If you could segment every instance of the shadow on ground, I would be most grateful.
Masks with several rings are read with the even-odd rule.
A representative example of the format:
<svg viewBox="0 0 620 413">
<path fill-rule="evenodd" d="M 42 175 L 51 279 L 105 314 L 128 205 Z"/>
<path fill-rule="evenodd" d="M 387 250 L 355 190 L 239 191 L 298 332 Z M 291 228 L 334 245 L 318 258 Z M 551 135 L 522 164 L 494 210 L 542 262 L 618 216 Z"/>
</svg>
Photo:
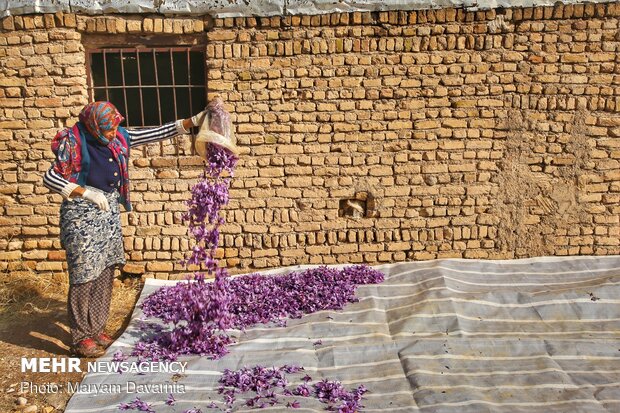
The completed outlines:
<svg viewBox="0 0 620 413">
<path fill-rule="evenodd" d="M 24 397 L 27 401 L 27 406 L 36 405 L 39 412 L 50 413 L 63 412 L 70 395 L 66 393 L 67 382 L 77 383 L 83 379 L 85 372 L 55 373 L 22 371 L 22 358 L 62 358 L 69 357 L 70 337 L 66 304 L 67 281 L 45 280 L 35 275 L 21 277 L 8 274 L 0 274 L 0 412 L 8 412 L 15 411 L 17 397 Z M 106 332 L 115 337 L 121 334 L 129 322 L 131 313 L 140 290 L 140 280 L 130 280 L 126 284 L 116 280 Z M 45 386 L 52 384 L 62 386 L 61 392 L 47 393 L 32 390 L 37 386 Z"/>
</svg>

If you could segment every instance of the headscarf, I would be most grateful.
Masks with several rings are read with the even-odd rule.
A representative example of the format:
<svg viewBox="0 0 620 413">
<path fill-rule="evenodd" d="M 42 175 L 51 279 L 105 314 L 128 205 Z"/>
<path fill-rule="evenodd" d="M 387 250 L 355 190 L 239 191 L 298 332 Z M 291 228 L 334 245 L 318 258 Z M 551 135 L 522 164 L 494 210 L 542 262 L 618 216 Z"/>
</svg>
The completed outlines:
<svg viewBox="0 0 620 413">
<path fill-rule="evenodd" d="M 93 137 L 101 144 L 108 146 L 110 142 L 105 137 L 102 133 L 118 127 L 118 126 L 124 119 L 113 104 L 109 102 L 98 101 L 86 105 L 79 114 L 79 119 Z"/>
<path fill-rule="evenodd" d="M 103 101 L 98 101 L 86 105 L 79 114 L 79 120 L 87 130 L 99 143 L 108 147 L 112 153 L 121 171 L 121 180 L 119 189 L 122 203 L 129 205 L 128 177 L 128 159 L 129 151 L 127 143 L 118 130 L 114 138 L 108 140 L 102 133 L 117 128 L 124 118 L 112 103 Z"/>
</svg>

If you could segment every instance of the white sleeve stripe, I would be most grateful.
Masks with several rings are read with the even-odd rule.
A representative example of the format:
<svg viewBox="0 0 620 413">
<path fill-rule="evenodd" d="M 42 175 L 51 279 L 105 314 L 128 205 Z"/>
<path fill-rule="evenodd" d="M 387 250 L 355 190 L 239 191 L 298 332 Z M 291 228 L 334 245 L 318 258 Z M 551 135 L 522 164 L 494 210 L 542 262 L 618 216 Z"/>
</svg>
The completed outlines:
<svg viewBox="0 0 620 413">
<path fill-rule="evenodd" d="M 65 183 L 69 181 L 67 180 L 59 174 L 53 169 L 50 169 L 48 172 L 50 178 L 56 181 L 64 184 Z"/>
<path fill-rule="evenodd" d="M 62 182 L 63 181 L 59 180 L 52 169 L 51 169 L 47 171 L 44 177 L 45 180 L 52 184 L 61 184 Z"/>
<path fill-rule="evenodd" d="M 178 134 L 177 129 L 175 123 L 169 123 L 160 127 L 151 129 L 133 131 L 129 131 L 131 138 L 131 145 L 132 147 L 145 144 L 170 138 Z"/>
<path fill-rule="evenodd" d="M 48 180 L 46 183 L 48 188 L 58 191 L 61 191 L 63 187 L 62 186 L 62 185 L 58 183 L 52 182 Z"/>
<path fill-rule="evenodd" d="M 62 195 L 64 199 L 68 200 L 75 189 L 79 187 L 77 184 L 70 182 L 54 171 L 53 166 L 45 173 L 43 180 L 44 185 L 49 189 Z"/>
<path fill-rule="evenodd" d="M 44 180 L 44 186 L 45 186 L 49 189 L 55 192 L 59 192 L 59 194 L 62 190 L 62 187 L 60 187 L 56 184 L 52 184 L 51 182 L 47 181 Z"/>
<path fill-rule="evenodd" d="M 55 192 L 56 192 L 60 193 L 62 190 L 62 186 L 61 188 L 58 184 L 54 184 L 49 181 L 43 180 L 43 185 L 45 185 L 45 187 Z"/>
<path fill-rule="evenodd" d="M 173 124 L 172 127 L 167 127 L 150 131 L 151 133 L 146 134 L 142 134 L 136 137 L 136 141 L 148 141 L 156 139 L 160 139 L 173 136 L 176 131 L 176 129 Z"/>
<path fill-rule="evenodd" d="M 162 129 L 166 130 L 164 129 L 174 128 L 175 124 L 173 123 L 170 123 L 154 128 L 143 129 L 133 130 L 128 130 L 131 136 L 137 136 L 150 135 L 154 133 L 160 132 Z"/>
<path fill-rule="evenodd" d="M 69 182 L 56 173 L 51 168 L 45 173 L 43 181 L 45 186 L 52 190 L 57 192 L 61 192 L 62 190 Z"/>
</svg>

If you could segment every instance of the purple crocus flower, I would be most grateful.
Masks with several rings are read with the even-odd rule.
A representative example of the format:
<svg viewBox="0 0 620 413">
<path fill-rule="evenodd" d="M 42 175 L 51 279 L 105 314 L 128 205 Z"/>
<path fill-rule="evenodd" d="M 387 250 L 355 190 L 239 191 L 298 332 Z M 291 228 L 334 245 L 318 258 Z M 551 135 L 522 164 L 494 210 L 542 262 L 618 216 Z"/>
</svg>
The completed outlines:
<svg viewBox="0 0 620 413">
<path fill-rule="evenodd" d="M 174 394 L 169 394 L 167 400 L 165 402 L 166 405 L 173 406 L 175 403 L 176 405 L 176 400 L 173 395 Z"/>
<path fill-rule="evenodd" d="M 123 403 L 119 404 L 118 409 L 123 411 L 130 410 L 135 410 L 150 413 L 154 413 L 154 411 L 151 406 L 151 405 L 143 401 L 137 396 L 136 399 L 129 403 Z"/>
<path fill-rule="evenodd" d="M 295 401 L 287 403 L 287 408 L 299 408 L 301 407 L 300 403 L 296 400 Z"/>
</svg>

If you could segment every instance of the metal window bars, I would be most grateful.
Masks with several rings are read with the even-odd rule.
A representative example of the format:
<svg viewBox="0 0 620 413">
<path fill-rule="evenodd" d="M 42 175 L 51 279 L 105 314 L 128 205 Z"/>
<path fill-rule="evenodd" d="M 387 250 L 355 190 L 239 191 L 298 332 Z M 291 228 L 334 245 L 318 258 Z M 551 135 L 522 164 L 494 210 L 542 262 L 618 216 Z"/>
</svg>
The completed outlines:
<svg viewBox="0 0 620 413">
<path fill-rule="evenodd" d="M 206 106 L 206 79 L 204 47 L 114 48 L 91 49 L 87 51 L 88 64 L 87 76 L 89 97 L 91 101 L 104 100 L 112 102 L 125 117 L 127 127 L 141 127 L 158 126 L 174 120 L 189 117 Z M 175 141 L 175 150 L 177 155 L 180 147 Z M 163 155 L 163 143 L 160 143 L 160 151 Z M 192 153 L 196 152 L 192 144 Z"/>
</svg>

